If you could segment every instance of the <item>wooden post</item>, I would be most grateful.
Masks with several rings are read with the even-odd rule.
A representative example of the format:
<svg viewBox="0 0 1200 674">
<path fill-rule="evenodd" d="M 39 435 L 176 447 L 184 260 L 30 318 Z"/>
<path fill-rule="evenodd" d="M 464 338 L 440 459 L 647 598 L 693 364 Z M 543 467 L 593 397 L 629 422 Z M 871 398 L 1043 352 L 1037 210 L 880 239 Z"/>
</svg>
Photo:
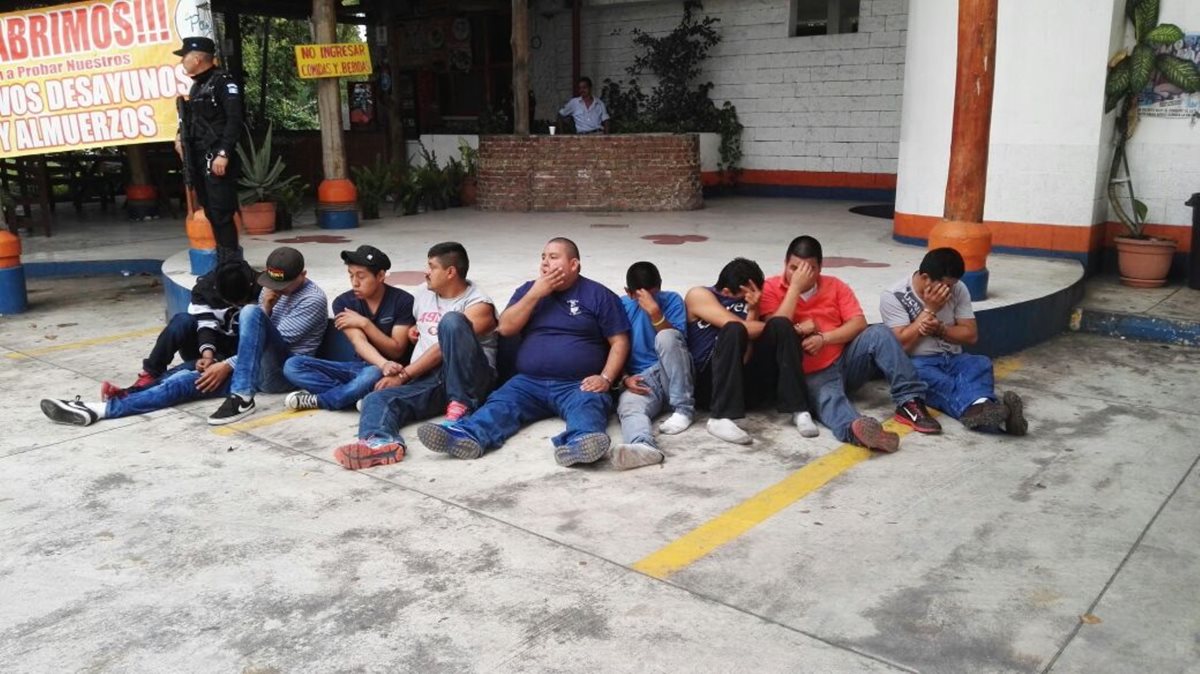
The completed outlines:
<svg viewBox="0 0 1200 674">
<path fill-rule="evenodd" d="M 258 119 L 260 125 L 267 122 L 265 107 L 267 98 L 268 82 L 269 53 L 270 31 L 272 17 L 261 16 L 262 24 L 261 52 L 260 63 L 259 101 L 258 108 L 259 112 Z"/>
<path fill-rule="evenodd" d="M 220 45 L 219 49 L 223 55 L 225 60 L 224 66 L 244 90 L 244 73 L 242 51 L 242 39 L 240 13 L 235 10 L 228 10 L 224 11 L 224 39 L 230 43 L 230 47 L 227 51 L 224 45 Z"/>
<path fill-rule="evenodd" d="M 529 113 L 529 75 L 528 68 L 530 45 L 528 10 L 528 0 L 512 0 L 512 29 L 511 36 L 513 89 L 512 93 L 514 117 L 514 135 L 528 135 L 530 126 Z"/>
<path fill-rule="evenodd" d="M 149 174 L 146 155 L 146 150 L 145 145 L 125 145 L 125 151 L 129 165 L 130 171 L 130 185 L 150 185 Z"/>
<path fill-rule="evenodd" d="M 323 78 L 318 80 L 318 109 L 321 132 L 322 163 L 324 179 L 318 187 L 317 196 L 318 226 L 326 229 L 343 229 L 358 227 L 357 194 L 355 186 L 347 177 L 347 164 L 345 154 L 340 102 L 341 80 L 337 78 Z M 334 0 L 313 0 L 313 22 L 315 29 L 315 42 L 319 44 L 335 43 L 336 37 L 336 18 Z"/>
<path fill-rule="evenodd" d="M 322 161 L 325 180 L 345 179 L 347 175 L 341 114 L 340 91 L 340 80 L 336 78 L 322 78 L 317 81 L 319 117 L 321 131 Z M 336 21 L 334 0 L 313 0 L 313 20 L 315 28 L 315 43 L 334 43 L 336 37 Z"/>
<path fill-rule="evenodd" d="M 581 26 L 582 0 L 574 0 L 572 7 L 572 74 L 571 89 L 573 92 L 582 75 L 581 68 Z"/>
<path fill-rule="evenodd" d="M 929 248 L 954 247 L 964 256 L 967 271 L 963 279 L 971 293 L 972 300 L 986 298 L 987 278 L 986 260 L 991 248 L 992 233 L 983 223 L 994 82 L 997 22 L 997 0 L 959 0 L 957 69 L 950 155 L 943 219 L 930 233 Z"/>
<path fill-rule="evenodd" d="M 400 31 L 393 3 L 382 3 L 382 20 L 387 35 L 388 74 L 391 84 L 390 91 L 383 93 L 383 99 L 388 101 L 386 108 L 389 149 L 389 156 L 392 161 L 404 162 L 407 156 L 399 91 L 401 67 L 401 41 L 402 31 Z"/>
</svg>

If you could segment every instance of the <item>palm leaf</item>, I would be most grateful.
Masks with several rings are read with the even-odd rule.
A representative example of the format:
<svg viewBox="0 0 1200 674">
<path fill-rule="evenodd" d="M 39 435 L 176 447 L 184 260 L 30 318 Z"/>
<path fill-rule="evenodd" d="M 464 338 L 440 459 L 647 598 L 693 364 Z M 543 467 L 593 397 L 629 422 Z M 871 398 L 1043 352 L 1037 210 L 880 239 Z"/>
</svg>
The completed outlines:
<svg viewBox="0 0 1200 674">
<path fill-rule="evenodd" d="M 1131 78 L 1130 59 L 1125 59 L 1109 70 L 1104 92 L 1108 96 L 1120 96 L 1131 92 L 1129 87 Z"/>
<path fill-rule="evenodd" d="M 1153 73 L 1155 62 L 1155 55 L 1153 49 L 1143 44 L 1135 45 L 1131 58 L 1129 92 L 1135 94 L 1146 88 Z"/>
<path fill-rule="evenodd" d="M 1157 69 L 1168 82 L 1188 93 L 1200 91 L 1200 73 L 1193 62 L 1168 54 L 1159 54 L 1156 60 Z"/>
<path fill-rule="evenodd" d="M 1134 9 L 1134 15 L 1135 37 L 1136 41 L 1142 42 L 1151 31 L 1158 25 L 1159 7 L 1159 0 L 1137 0 Z"/>
<path fill-rule="evenodd" d="M 1173 24 L 1161 24 L 1150 31 L 1145 35 L 1144 43 L 1153 46 L 1170 46 L 1176 42 L 1184 39 L 1185 34 L 1179 27 Z"/>
</svg>

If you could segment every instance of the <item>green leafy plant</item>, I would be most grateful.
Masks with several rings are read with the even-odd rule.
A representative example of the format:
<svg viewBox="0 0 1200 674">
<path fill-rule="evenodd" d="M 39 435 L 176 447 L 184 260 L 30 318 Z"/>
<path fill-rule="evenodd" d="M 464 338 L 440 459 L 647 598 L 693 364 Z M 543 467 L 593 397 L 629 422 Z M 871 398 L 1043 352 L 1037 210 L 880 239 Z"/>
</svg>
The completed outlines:
<svg viewBox="0 0 1200 674">
<path fill-rule="evenodd" d="M 358 166 L 351 169 L 354 184 L 357 190 L 359 204 L 362 210 L 363 219 L 378 219 L 380 215 L 380 207 L 388 198 L 394 195 L 401 176 L 400 166 L 393 162 L 384 162 L 378 154 L 373 165 L 365 166 Z"/>
<path fill-rule="evenodd" d="M 297 182 L 290 181 L 281 185 L 277 185 L 271 194 L 271 199 L 277 203 L 279 208 L 293 214 L 299 213 L 303 208 L 304 198 L 306 190 L 304 186 Z"/>
<path fill-rule="evenodd" d="M 1194 63 L 1164 52 L 1184 36 L 1183 31 L 1175 24 L 1159 23 L 1159 0 L 1126 0 L 1126 17 L 1131 24 L 1134 42 L 1116 53 L 1109 62 L 1105 91 L 1105 112 L 1117 111 L 1114 130 L 1112 159 L 1107 190 L 1108 199 L 1117 217 L 1127 229 L 1129 238 L 1148 238 L 1143 232 L 1148 209 L 1145 203 L 1137 199 L 1128 161 L 1127 143 L 1137 128 L 1139 97 L 1148 86 L 1157 81 L 1165 81 L 1187 93 L 1200 91 L 1200 75 Z M 1127 210 L 1124 202 L 1126 198 L 1131 207 Z M 1122 186 L 1128 194 L 1122 196 Z"/>
<path fill-rule="evenodd" d="M 466 176 L 476 176 L 478 159 L 478 149 L 471 146 L 465 138 L 458 137 L 458 147 L 461 160 Z"/>
<path fill-rule="evenodd" d="M 668 132 L 715 132 L 721 135 L 720 168 L 726 181 L 732 181 L 742 158 L 741 135 L 744 126 L 739 122 L 736 107 L 726 100 L 720 108 L 710 99 L 712 82 L 696 83 L 711 49 L 721 42 L 722 37 L 716 27 L 720 19 L 707 16 L 698 19 L 694 13 L 704 8 L 699 0 L 688 0 L 683 3 L 683 18 L 672 31 L 663 35 L 653 35 L 634 28 L 633 44 L 642 50 L 626 70 L 632 78 L 623 84 L 607 79 L 603 82 L 601 96 L 611 114 L 613 131 L 621 133 Z M 648 94 L 642 89 L 637 76 L 652 74 L 657 82 Z"/>
<path fill-rule="evenodd" d="M 396 185 L 395 202 L 394 209 L 401 209 L 404 215 L 413 215 L 417 214 L 422 197 L 420 184 L 417 179 L 417 172 L 410 168 L 400 178 Z"/>
<path fill-rule="evenodd" d="M 246 142 L 238 146 L 237 151 L 241 165 L 241 172 L 238 183 L 243 189 L 239 191 L 239 202 L 244 205 L 272 200 L 272 196 L 283 186 L 299 180 L 299 176 L 281 177 L 286 167 L 282 157 L 272 157 L 273 124 L 268 126 L 262 145 L 257 148 L 248 134 Z"/>
</svg>

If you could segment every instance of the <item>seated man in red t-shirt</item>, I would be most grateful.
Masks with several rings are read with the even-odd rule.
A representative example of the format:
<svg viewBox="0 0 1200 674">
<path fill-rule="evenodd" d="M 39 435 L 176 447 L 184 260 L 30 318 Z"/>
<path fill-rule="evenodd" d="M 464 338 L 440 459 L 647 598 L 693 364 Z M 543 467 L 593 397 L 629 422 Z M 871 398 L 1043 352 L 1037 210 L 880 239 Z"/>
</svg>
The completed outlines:
<svg viewBox="0 0 1200 674">
<path fill-rule="evenodd" d="M 892 452 L 898 449 L 899 435 L 884 430 L 878 420 L 860 415 L 847 396 L 880 373 L 888 379 L 892 397 L 897 406 L 895 418 L 922 433 L 939 433 L 942 427 L 929 413 L 923 400 L 927 387 L 919 378 L 910 360 L 890 330 L 882 325 L 868 326 L 860 305 L 851 289 L 839 279 L 821 274 L 822 252 L 820 243 L 812 236 L 799 236 L 788 245 L 784 274 L 765 280 L 760 307 L 763 314 L 787 318 L 792 321 L 804 352 L 803 367 L 810 400 L 815 400 L 818 419 L 832 430 L 837 438 L 879 451 Z"/>
</svg>

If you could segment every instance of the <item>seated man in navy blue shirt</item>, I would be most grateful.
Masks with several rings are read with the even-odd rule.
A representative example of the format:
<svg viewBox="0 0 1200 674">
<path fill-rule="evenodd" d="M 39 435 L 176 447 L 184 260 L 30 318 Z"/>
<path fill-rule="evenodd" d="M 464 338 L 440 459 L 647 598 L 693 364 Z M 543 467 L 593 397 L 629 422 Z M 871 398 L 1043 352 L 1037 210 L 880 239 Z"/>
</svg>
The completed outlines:
<svg viewBox="0 0 1200 674">
<path fill-rule="evenodd" d="M 608 417 L 614 403 L 609 391 L 620 376 L 630 349 L 630 325 L 619 298 L 603 285 L 581 276 L 578 247 L 568 238 L 554 238 L 542 250 L 539 278 L 519 286 L 499 320 L 499 333 L 506 337 L 520 336 L 522 340 L 517 352 L 516 375 L 492 394 L 481 408 L 461 421 L 422 425 L 418 430 L 418 438 L 429 449 L 463 459 L 477 459 L 487 450 L 498 448 L 526 424 L 557 415 L 567 422 L 566 430 L 552 439 L 556 461 L 563 466 L 594 462 L 606 456 L 611 442 L 606 432 Z"/>
<path fill-rule="evenodd" d="M 410 293 L 387 284 L 384 279 L 391 264 L 386 254 L 371 245 L 362 245 L 356 251 L 342 251 L 341 256 L 347 267 L 351 288 L 333 300 L 334 324 L 352 344 L 358 359 L 353 361 L 332 361 L 305 355 L 291 356 L 284 365 L 284 374 L 291 383 L 303 390 L 290 393 L 284 402 L 292 410 L 315 409 L 340 410 L 350 408 L 372 391 L 380 380 L 403 370 L 399 362 L 407 353 L 409 345 L 409 329 L 416 325 L 413 313 L 414 298 Z"/>
</svg>

